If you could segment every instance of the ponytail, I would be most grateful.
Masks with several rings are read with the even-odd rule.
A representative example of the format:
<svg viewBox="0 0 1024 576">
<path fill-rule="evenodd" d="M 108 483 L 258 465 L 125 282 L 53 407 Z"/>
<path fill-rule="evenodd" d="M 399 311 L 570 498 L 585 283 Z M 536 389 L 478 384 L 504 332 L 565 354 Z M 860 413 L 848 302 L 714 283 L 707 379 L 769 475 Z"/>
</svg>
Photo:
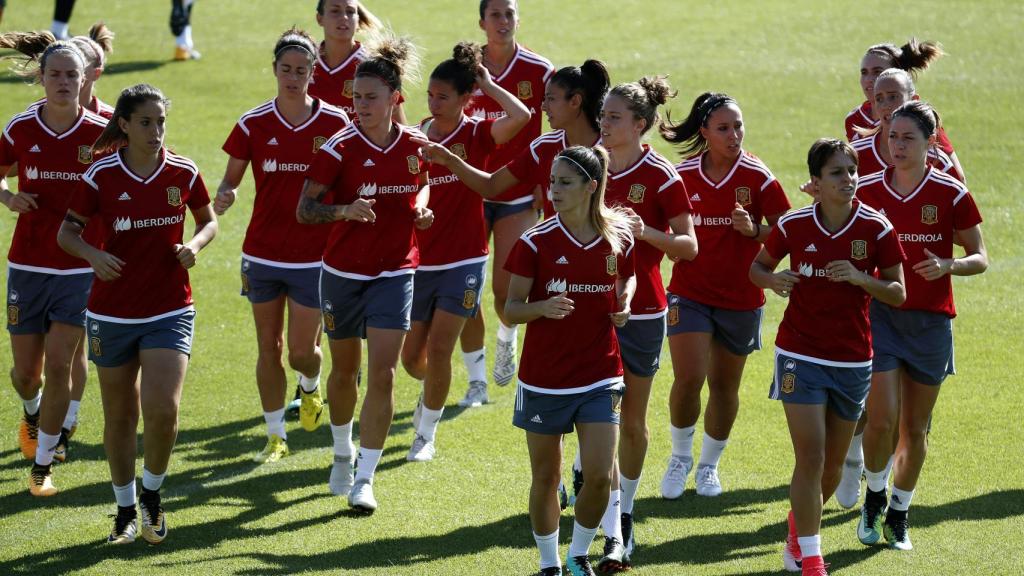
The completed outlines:
<svg viewBox="0 0 1024 576">
<path fill-rule="evenodd" d="M 460 96 L 472 92 L 476 85 L 476 75 L 478 67 L 482 64 L 482 54 L 481 47 L 477 44 L 469 42 L 461 42 L 453 48 L 453 57 L 440 63 L 430 75 L 431 80 L 439 80 L 449 83 Z"/>
<path fill-rule="evenodd" d="M 78 60 L 84 70 L 86 66 L 86 58 L 80 49 L 72 42 L 57 39 L 49 30 L 39 32 L 10 32 L 0 35 L 0 47 L 15 50 L 23 56 L 6 56 L 2 58 L 20 61 L 14 71 L 16 75 L 25 78 L 38 78 L 45 72 L 46 62 L 52 54 L 60 52 L 69 54 Z"/>
<path fill-rule="evenodd" d="M 610 87 L 610 80 L 606 66 L 599 60 L 590 59 L 585 61 L 581 66 L 570 66 L 560 69 L 551 77 L 550 82 L 559 86 L 565 91 L 567 100 L 578 94 L 581 98 L 581 110 L 585 115 L 591 128 L 596 132 L 600 132 L 599 119 L 599 114 L 605 95 Z"/>
<path fill-rule="evenodd" d="M 397 37 L 390 33 L 383 33 L 370 51 L 371 57 L 360 63 L 357 68 L 354 78 L 365 77 L 375 77 L 379 79 L 393 91 L 401 91 L 403 79 L 412 80 L 418 78 L 419 64 L 420 60 L 418 48 L 412 43 L 408 37 Z"/>
<path fill-rule="evenodd" d="M 106 60 L 105 54 L 109 54 L 113 52 L 113 40 L 115 36 L 113 32 L 101 21 L 93 25 L 90 29 L 88 35 L 76 36 L 70 40 L 79 48 L 86 57 L 89 64 L 97 68 L 104 68 Z"/>
<path fill-rule="evenodd" d="M 730 104 L 738 106 L 737 102 L 731 97 L 724 93 L 706 92 L 697 97 L 692 106 L 690 113 L 681 123 L 673 125 L 670 117 L 660 128 L 661 135 L 667 141 L 674 144 L 679 144 L 681 153 L 684 158 L 698 155 L 708 150 L 708 143 L 699 130 L 707 126 L 708 121 L 713 112 L 722 107 Z"/>
<path fill-rule="evenodd" d="M 869 47 L 866 53 L 876 55 L 889 60 L 889 67 L 898 68 L 914 75 L 918 72 L 926 69 L 933 62 L 944 54 L 943 50 L 939 44 L 931 41 L 919 42 L 916 38 L 912 38 L 900 48 L 890 43 L 877 44 Z"/>
<path fill-rule="evenodd" d="M 667 76 L 642 77 L 639 81 L 615 86 L 609 93 L 623 99 L 626 103 L 628 108 L 633 114 L 635 119 L 642 119 L 646 122 L 641 134 L 647 132 L 652 127 L 657 124 L 661 130 L 666 126 L 661 120 L 657 112 L 658 107 L 665 105 L 670 98 L 674 98 L 676 94 L 671 88 L 667 80 Z"/>
</svg>

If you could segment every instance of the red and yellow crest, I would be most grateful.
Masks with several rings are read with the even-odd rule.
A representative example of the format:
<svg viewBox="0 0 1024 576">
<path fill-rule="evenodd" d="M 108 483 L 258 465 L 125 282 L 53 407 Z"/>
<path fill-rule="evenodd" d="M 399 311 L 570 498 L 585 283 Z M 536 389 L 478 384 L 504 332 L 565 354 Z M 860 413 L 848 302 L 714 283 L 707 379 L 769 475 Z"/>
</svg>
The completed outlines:
<svg viewBox="0 0 1024 576">
<path fill-rule="evenodd" d="M 13 304 L 8 306 L 7 311 L 8 320 L 8 324 L 13 326 L 18 325 L 19 321 L 19 306 Z"/>
<path fill-rule="evenodd" d="M 313 140 L 313 153 L 318 152 L 323 145 L 327 142 L 328 138 L 323 136 L 316 136 Z"/>
<path fill-rule="evenodd" d="M 923 205 L 921 212 L 921 223 L 928 225 L 932 225 L 938 223 L 938 210 L 936 205 Z"/>
<path fill-rule="evenodd" d="M 746 187 L 739 187 L 735 189 L 735 198 L 736 202 L 743 206 L 747 206 L 751 204 L 751 193 L 750 188 Z"/>
<path fill-rule="evenodd" d="M 167 201 L 170 206 L 178 207 L 182 205 L 182 200 L 180 188 L 171 186 L 166 189 L 167 195 Z"/>
<path fill-rule="evenodd" d="M 350 99 L 353 97 L 353 92 L 354 80 L 345 80 L 343 88 L 343 97 Z"/>
<path fill-rule="evenodd" d="M 93 356 L 98 357 L 102 356 L 102 352 L 101 341 L 99 337 L 90 337 L 89 341 L 90 351 Z"/>
<path fill-rule="evenodd" d="M 324 312 L 323 315 L 324 325 L 327 331 L 335 331 L 335 319 L 333 314 L 329 312 Z"/>
<path fill-rule="evenodd" d="M 466 162 L 467 156 L 466 152 L 465 147 L 462 143 L 456 143 L 451 146 L 450 151 L 455 155 L 459 157 Z"/>
<path fill-rule="evenodd" d="M 851 258 L 857 260 L 862 260 L 867 258 L 867 242 L 863 240 L 853 240 L 851 243 Z"/>
<path fill-rule="evenodd" d="M 517 90 L 519 99 L 524 100 L 529 99 L 533 97 L 532 83 L 529 81 L 520 81 L 517 85 Z"/>
<path fill-rule="evenodd" d="M 614 276 L 617 275 L 617 257 L 615 254 L 611 254 L 606 257 L 606 272 L 610 275 Z"/>
<path fill-rule="evenodd" d="M 643 202 L 644 196 L 646 189 L 645 185 L 639 184 L 633 184 L 630 188 L 627 197 L 628 201 L 639 204 Z"/>
<path fill-rule="evenodd" d="M 86 145 L 80 145 L 78 148 L 78 161 L 83 164 L 90 164 L 93 160 L 93 156 L 91 147 Z"/>
<path fill-rule="evenodd" d="M 786 394 L 790 394 L 794 392 L 795 388 L 796 376 L 794 373 L 785 373 L 783 376 L 781 386 L 781 391 Z"/>
<path fill-rule="evenodd" d="M 615 390 L 610 391 L 611 397 L 611 408 L 613 414 L 618 414 L 621 412 L 622 392 Z"/>
<path fill-rule="evenodd" d="M 470 289 L 466 289 L 464 292 L 464 296 L 462 304 L 465 310 L 472 310 L 476 306 L 477 296 L 477 291 Z"/>
<path fill-rule="evenodd" d="M 679 305 L 673 305 L 668 308 L 667 318 L 667 322 L 668 326 L 676 326 L 679 322 Z"/>
<path fill-rule="evenodd" d="M 420 162 L 419 158 L 415 155 L 409 155 L 406 159 L 409 172 L 414 175 L 420 173 Z"/>
</svg>

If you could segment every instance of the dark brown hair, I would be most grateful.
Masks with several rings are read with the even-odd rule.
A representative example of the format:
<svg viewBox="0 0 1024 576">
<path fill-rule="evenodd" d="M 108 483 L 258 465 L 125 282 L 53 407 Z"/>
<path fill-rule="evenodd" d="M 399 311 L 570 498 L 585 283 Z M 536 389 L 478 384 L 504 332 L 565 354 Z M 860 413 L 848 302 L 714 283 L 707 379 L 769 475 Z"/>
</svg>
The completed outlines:
<svg viewBox="0 0 1024 576">
<path fill-rule="evenodd" d="M 156 102 L 164 105 L 165 109 L 169 109 L 170 103 L 160 90 L 148 84 L 143 83 L 132 86 L 123 90 L 118 98 L 112 117 L 92 147 L 93 153 L 100 154 L 115 151 L 128 144 L 127 136 L 120 127 L 119 120 L 124 119 L 128 121 L 141 104 L 148 102 Z"/>
<path fill-rule="evenodd" d="M 608 93 L 623 99 L 636 119 L 643 119 L 645 123 L 642 133 L 646 133 L 653 126 L 658 124 L 660 128 L 665 128 L 657 112 L 658 107 L 666 104 L 668 100 L 676 95 L 667 81 L 667 76 L 642 77 L 639 81 L 617 85 Z"/>
<path fill-rule="evenodd" d="M 865 55 L 871 54 L 880 56 L 887 59 L 890 67 L 902 69 L 916 75 L 917 72 L 925 69 L 933 62 L 944 54 L 941 47 L 938 43 L 928 41 L 920 42 L 915 38 L 911 38 L 907 43 L 900 47 L 890 43 L 877 44 L 868 48 Z"/>
<path fill-rule="evenodd" d="M 588 59 L 580 66 L 569 66 L 561 68 L 550 78 L 549 82 L 559 86 L 565 91 L 567 100 L 578 94 L 582 98 L 581 108 L 593 130 L 600 132 L 598 116 L 604 99 L 610 85 L 609 75 L 605 64 L 598 60 Z"/>
<path fill-rule="evenodd" d="M 831 157 L 837 153 L 842 153 L 852 160 L 856 167 L 858 164 L 858 157 L 857 153 L 849 143 L 844 140 L 832 138 L 820 138 L 813 143 L 808 153 L 807 162 L 810 175 L 816 177 L 821 177 L 822 169 Z"/>
<path fill-rule="evenodd" d="M 690 157 L 702 153 L 708 149 L 707 141 L 700 132 L 701 127 L 706 127 L 711 114 L 716 110 L 729 104 L 738 105 L 734 99 L 725 93 L 705 92 L 696 98 L 689 114 L 681 123 L 673 125 L 670 118 L 660 128 L 660 133 L 665 140 L 671 143 L 680 145 L 680 150 L 683 157 Z"/>
<path fill-rule="evenodd" d="M 460 96 L 471 92 L 476 84 L 476 70 L 482 63 L 481 47 L 477 44 L 469 42 L 460 42 L 453 49 L 453 57 L 437 65 L 431 74 L 430 79 L 448 82 Z"/>
</svg>

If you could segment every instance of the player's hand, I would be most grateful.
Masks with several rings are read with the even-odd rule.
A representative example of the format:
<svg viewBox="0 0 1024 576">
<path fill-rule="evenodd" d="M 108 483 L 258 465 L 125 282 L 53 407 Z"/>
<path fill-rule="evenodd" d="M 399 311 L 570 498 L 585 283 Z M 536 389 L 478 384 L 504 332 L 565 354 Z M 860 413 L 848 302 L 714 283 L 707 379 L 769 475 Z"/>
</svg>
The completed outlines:
<svg viewBox="0 0 1024 576">
<path fill-rule="evenodd" d="M 645 225 L 641 217 L 637 214 L 632 209 L 627 207 L 628 208 L 624 208 L 627 218 L 627 224 L 629 225 L 631 233 L 636 240 L 643 240 L 646 229 Z"/>
<path fill-rule="evenodd" d="M 103 281 L 111 281 L 120 278 L 122 269 L 125 264 L 124 261 L 109 253 L 104 251 L 98 251 L 93 257 L 88 260 L 96 277 Z"/>
<path fill-rule="evenodd" d="M 450 152 L 447 148 L 441 145 L 422 138 L 414 137 L 410 140 L 419 146 L 419 153 L 421 158 L 428 163 L 449 167 L 450 163 L 456 156 Z"/>
<path fill-rule="evenodd" d="M 414 224 L 418 229 L 423 230 L 428 229 L 432 224 L 434 220 L 434 213 L 430 208 L 424 207 L 416 207 L 415 210 Z"/>
<path fill-rule="evenodd" d="M 27 213 L 38 208 L 38 204 L 35 199 L 38 195 L 24 192 L 20 192 L 14 195 L 13 193 L 7 205 L 10 211 L 21 214 Z"/>
<path fill-rule="evenodd" d="M 477 65 L 475 77 L 477 85 L 482 91 L 486 92 L 495 85 L 488 69 L 482 65 Z"/>
<path fill-rule="evenodd" d="M 731 214 L 732 224 L 733 229 L 742 235 L 748 238 L 753 238 L 757 230 L 749 213 L 742 205 L 736 202 L 733 210 Z"/>
<path fill-rule="evenodd" d="M 544 317 L 555 319 L 562 319 L 569 315 L 574 309 L 574 302 L 566 296 L 567 292 L 563 292 L 542 302 L 542 312 Z"/>
<path fill-rule="evenodd" d="M 375 212 L 371 209 L 376 200 L 372 199 L 358 198 L 353 203 L 343 206 L 342 211 L 342 218 L 345 220 L 350 220 L 358 222 L 367 222 L 371 223 L 375 222 Z"/>
<path fill-rule="evenodd" d="M 816 200 L 818 199 L 818 195 L 814 185 L 812 181 L 808 180 L 803 184 L 799 187 L 800 191 L 807 194 Z"/>
<path fill-rule="evenodd" d="M 944 276 L 950 272 L 953 263 L 953 259 L 944 259 L 939 257 L 926 248 L 924 251 L 926 259 L 919 262 L 911 269 L 927 281 L 934 281 Z"/>
<path fill-rule="evenodd" d="M 842 260 L 838 261 L 833 261 L 828 263 L 825 268 L 826 272 L 826 277 L 833 282 L 847 282 L 856 286 L 861 286 L 866 282 L 867 275 L 859 270 L 848 260 Z"/>
<path fill-rule="evenodd" d="M 618 299 L 618 311 L 610 314 L 611 320 L 614 326 L 620 328 L 626 324 L 629 318 L 631 312 L 629 304 L 626 298 L 626 294 L 621 294 Z"/>
<path fill-rule="evenodd" d="M 214 211 L 216 215 L 221 216 L 232 206 L 236 199 L 237 191 L 234 189 L 229 189 L 225 190 L 218 190 L 213 203 Z"/>
<path fill-rule="evenodd" d="M 196 258 L 197 254 L 189 244 L 174 244 L 174 250 L 176 257 L 183 268 L 188 269 L 194 266 L 196 262 Z"/>
<path fill-rule="evenodd" d="M 786 269 L 772 275 L 772 282 L 770 287 L 775 293 L 781 297 L 786 298 L 791 294 L 794 286 L 800 282 L 801 278 L 796 272 Z"/>
</svg>

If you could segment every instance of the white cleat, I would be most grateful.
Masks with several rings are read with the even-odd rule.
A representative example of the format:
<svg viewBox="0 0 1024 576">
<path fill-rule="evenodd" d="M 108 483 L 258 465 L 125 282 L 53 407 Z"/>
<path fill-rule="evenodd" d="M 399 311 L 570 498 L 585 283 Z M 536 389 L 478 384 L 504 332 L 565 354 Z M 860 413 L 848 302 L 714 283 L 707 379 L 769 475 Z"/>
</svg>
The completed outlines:
<svg viewBox="0 0 1024 576">
<path fill-rule="evenodd" d="M 722 489 L 716 466 L 705 465 L 703 466 L 698 466 L 695 477 L 696 485 L 696 493 L 701 496 L 710 497 L 716 497 L 722 493 Z"/>
<path fill-rule="evenodd" d="M 407 456 L 407 460 L 411 462 L 425 462 L 433 460 L 435 453 L 435 446 L 433 440 L 428 440 L 417 433 Z"/>
<path fill-rule="evenodd" d="M 345 496 L 349 494 L 353 486 L 353 465 L 351 457 L 341 456 L 335 455 L 330 474 L 329 481 L 329 488 L 332 494 L 340 496 Z"/>
<path fill-rule="evenodd" d="M 835 493 L 836 499 L 840 506 L 845 509 L 849 509 L 854 508 L 858 504 L 861 492 L 861 481 L 864 470 L 864 464 L 862 460 L 858 461 L 847 459 L 842 469 L 842 476 Z"/>
<path fill-rule="evenodd" d="M 353 510 L 367 514 L 371 514 L 377 509 L 378 505 L 373 493 L 372 480 L 363 479 L 355 482 L 348 496 L 349 505 Z"/>
<path fill-rule="evenodd" d="M 492 374 L 496 384 L 503 386 L 507 385 L 514 377 L 516 373 L 516 365 L 517 343 L 515 339 L 507 342 L 499 339 L 497 339 L 495 361 Z"/>
<path fill-rule="evenodd" d="M 684 458 L 676 455 L 672 455 L 669 460 L 668 467 L 661 481 L 661 491 L 663 498 L 673 500 L 681 497 L 685 489 L 686 481 L 689 473 L 693 466 L 693 462 L 692 458 Z"/>
<path fill-rule="evenodd" d="M 458 405 L 465 408 L 478 407 L 488 403 L 487 384 L 485 381 L 471 381 L 464 398 L 458 401 Z"/>
</svg>

